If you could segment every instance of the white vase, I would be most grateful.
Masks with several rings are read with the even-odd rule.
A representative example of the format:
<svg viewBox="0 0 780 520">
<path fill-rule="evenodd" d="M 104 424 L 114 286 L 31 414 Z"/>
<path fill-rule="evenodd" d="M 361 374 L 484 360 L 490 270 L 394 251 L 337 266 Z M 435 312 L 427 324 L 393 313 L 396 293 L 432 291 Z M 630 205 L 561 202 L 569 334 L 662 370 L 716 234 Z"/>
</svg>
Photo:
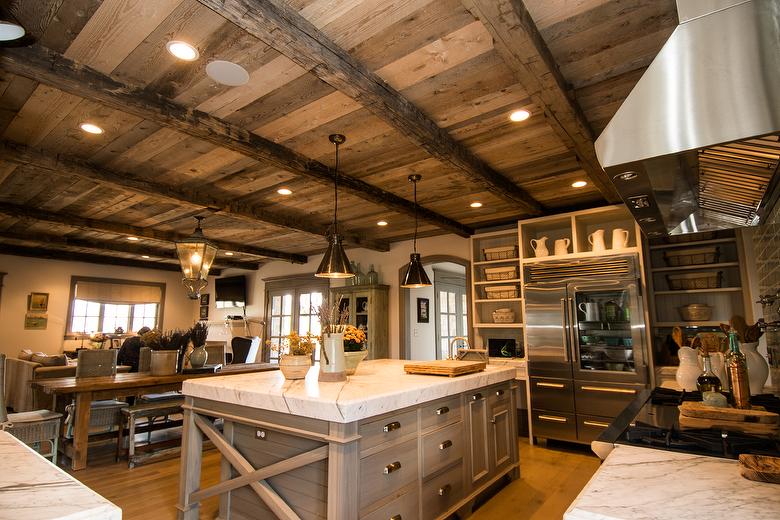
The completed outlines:
<svg viewBox="0 0 780 520">
<path fill-rule="evenodd" d="M 697 391 L 697 382 L 698 376 L 702 373 L 698 363 L 697 351 L 689 347 L 681 347 L 678 351 L 678 355 L 680 362 L 675 378 L 678 385 L 685 391 Z"/>
<path fill-rule="evenodd" d="M 329 382 L 346 381 L 346 365 L 343 347 L 343 333 L 325 333 L 320 358 L 320 367 L 319 380 Z"/>
<path fill-rule="evenodd" d="M 767 361 L 761 354 L 757 352 L 758 342 L 741 343 L 740 348 L 746 358 L 748 369 L 748 377 L 751 395 L 757 395 L 762 393 L 769 374 L 769 369 Z"/>
</svg>

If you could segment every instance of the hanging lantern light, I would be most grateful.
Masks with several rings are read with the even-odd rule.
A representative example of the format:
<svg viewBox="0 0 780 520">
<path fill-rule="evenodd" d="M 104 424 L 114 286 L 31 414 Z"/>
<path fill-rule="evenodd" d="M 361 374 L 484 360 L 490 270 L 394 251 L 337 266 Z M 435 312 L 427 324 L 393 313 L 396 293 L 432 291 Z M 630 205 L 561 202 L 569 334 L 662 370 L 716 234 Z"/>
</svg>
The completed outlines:
<svg viewBox="0 0 780 520">
<path fill-rule="evenodd" d="M 217 252 L 217 247 L 203 235 L 201 224 L 204 217 L 196 216 L 197 226 L 191 236 L 176 243 L 177 254 L 181 265 L 183 276 L 182 283 L 187 290 L 187 294 L 190 299 L 198 299 L 201 291 L 207 286 L 207 277 Z"/>
<path fill-rule="evenodd" d="M 416 246 L 417 233 L 418 229 L 417 208 L 417 183 L 423 177 L 419 174 L 413 174 L 408 177 L 409 181 L 413 183 L 414 189 L 415 222 L 413 244 L 413 252 L 410 256 L 410 261 L 408 265 L 407 270 L 401 285 L 402 288 L 417 288 L 428 287 L 432 285 L 429 278 L 426 273 L 422 264 L 420 255 L 417 251 Z"/>
<path fill-rule="evenodd" d="M 335 164 L 334 187 L 334 216 L 332 232 L 328 238 L 328 246 L 325 252 L 321 263 L 315 274 L 316 277 L 331 278 L 350 278 L 355 276 L 341 241 L 338 231 L 338 177 L 339 155 L 339 145 L 344 143 L 346 139 L 344 135 L 340 134 L 330 134 L 329 141 L 335 145 Z"/>
</svg>

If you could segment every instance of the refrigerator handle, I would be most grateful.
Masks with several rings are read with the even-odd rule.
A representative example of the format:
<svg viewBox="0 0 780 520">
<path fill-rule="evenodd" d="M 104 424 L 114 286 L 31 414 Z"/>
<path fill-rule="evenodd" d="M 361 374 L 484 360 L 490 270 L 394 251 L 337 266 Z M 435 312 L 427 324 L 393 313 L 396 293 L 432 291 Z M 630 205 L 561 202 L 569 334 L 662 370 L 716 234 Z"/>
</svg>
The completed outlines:
<svg viewBox="0 0 780 520">
<path fill-rule="evenodd" d="M 576 333 L 574 329 L 577 329 L 576 314 L 574 303 L 574 299 L 571 297 L 568 298 L 569 318 L 569 325 L 570 343 L 572 351 L 572 357 L 576 353 L 577 341 L 578 329 Z"/>
<path fill-rule="evenodd" d="M 564 356 L 564 362 L 569 363 L 569 348 L 568 341 L 569 334 L 568 330 L 569 322 L 567 310 L 566 299 L 564 298 L 560 298 L 561 310 L 562 321 L 563 325 L 562 330 L 563 350 Z"/>
</svg>

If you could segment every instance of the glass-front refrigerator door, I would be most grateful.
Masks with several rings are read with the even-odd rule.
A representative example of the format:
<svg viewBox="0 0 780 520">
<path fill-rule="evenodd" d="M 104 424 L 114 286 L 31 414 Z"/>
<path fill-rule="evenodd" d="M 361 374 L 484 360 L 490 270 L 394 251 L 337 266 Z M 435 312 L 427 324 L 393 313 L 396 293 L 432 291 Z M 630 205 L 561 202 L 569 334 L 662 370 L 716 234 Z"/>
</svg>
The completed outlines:
<svg viewBox="0 0 780 520">
<path fill-rule="evenodd" d="M 571 283 L 568 288 L 569 315 L 571 319 L 571 342 L 573 346 L 574 379 L 640 383 L 645 383 L 648 377 L 644 351 L 645 328 L 642 301 L 637 289 L 637 282 L 633 280 L 603 280 Z"/>
</svg>

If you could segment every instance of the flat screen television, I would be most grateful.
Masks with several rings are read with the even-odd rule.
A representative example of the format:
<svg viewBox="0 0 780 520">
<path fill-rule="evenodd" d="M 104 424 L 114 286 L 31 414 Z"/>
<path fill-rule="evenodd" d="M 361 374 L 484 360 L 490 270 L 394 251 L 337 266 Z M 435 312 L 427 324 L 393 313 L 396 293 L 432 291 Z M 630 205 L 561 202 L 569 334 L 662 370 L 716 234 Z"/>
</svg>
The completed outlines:
<svg viewBox="0 0 780 520">
<path fill-rule="evenodd" d="M 245 307 L 247 301 L 246 294 L 246 280 L 244 275 L 215 279 L 215 300 L 217 308 L 241 307 Z"/>
</svg>

